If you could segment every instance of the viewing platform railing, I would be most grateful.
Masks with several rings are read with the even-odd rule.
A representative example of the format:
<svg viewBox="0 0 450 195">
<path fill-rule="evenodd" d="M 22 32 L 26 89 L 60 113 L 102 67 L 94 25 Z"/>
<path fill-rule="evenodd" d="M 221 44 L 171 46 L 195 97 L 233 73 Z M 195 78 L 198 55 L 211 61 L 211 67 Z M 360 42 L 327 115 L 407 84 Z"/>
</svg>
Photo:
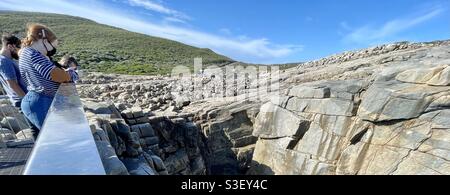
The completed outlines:
<svg viewBox="0 0 450 195">
<path fill-rule="evenodd" d="M 105 175 L 105 171 L 95 142 L 82 106 L 81 101 L 74 84 L 62 84 L 57 93 L 50 108 L 41 131 L 33 149 L 31 155 L 26 164 L 24 175 Z"/>
</svg>

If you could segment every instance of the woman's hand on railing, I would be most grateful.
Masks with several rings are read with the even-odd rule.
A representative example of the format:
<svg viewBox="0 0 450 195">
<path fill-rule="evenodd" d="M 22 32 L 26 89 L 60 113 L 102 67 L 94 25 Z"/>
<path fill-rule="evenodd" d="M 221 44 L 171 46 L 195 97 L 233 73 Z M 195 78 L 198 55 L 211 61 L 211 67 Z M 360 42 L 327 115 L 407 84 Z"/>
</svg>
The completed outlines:
<svg viewBox="0 0 450 195">
<path fill-rule="evenodd" d="M 51 72 L 51 77 L 52 81 L 60 83 L 64 83 L 73 82 L 77 81 L 79 79 L 78 75 L 74 70 L 70 69 L 67 71 L 63 69 L 56 67 Z"/>
<path fill-rule="evenodd" d="M 71 82 L 75 82 L 79 80 L 79 76 L 77 72 L 74 68 L 70 67 L 72 68 L 69 68 L 65 71 L 68 72 L 71 78 Z"/>
</svg>

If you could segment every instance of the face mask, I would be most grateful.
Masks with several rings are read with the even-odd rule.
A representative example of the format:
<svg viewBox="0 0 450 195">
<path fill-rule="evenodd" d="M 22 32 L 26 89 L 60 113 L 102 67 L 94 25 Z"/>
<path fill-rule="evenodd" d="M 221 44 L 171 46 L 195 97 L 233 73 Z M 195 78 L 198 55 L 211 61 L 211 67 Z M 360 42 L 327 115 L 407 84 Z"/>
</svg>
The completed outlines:
<svg viewBox="0 0 450 195">
<path fill-rule="evenodd" d="M 49 51 L 45 43 L 43 43 L 45 48 L 46 48 L 48 58 L 49 57 L 51 57 L 55 55 L 57 51 L 57 50 L 48 40 L 48 42 L 53 49 Z"/>
<path fill-rule="evenodd" d="M 43 44 L 47 52 L 47 56 L 50 57 L 54 56 L 55 55 L 57 50 L 56 49 L 47 38 L 47 36 L 44 29 L 42 29 L 42 36 L 44 40 L 48 40 L 47 41 L 53 49 L 49 51 L 44 41 Z"/>
</svg>

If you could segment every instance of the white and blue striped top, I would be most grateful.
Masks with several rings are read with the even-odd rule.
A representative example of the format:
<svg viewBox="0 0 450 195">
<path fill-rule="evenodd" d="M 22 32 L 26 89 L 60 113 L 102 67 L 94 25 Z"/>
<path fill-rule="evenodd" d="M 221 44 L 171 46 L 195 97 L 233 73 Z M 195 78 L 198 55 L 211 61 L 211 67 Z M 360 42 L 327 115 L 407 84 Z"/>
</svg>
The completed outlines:
<svg viewBox="0 0 450 195">
<path fill-rule="evenodd" d="M 24 47 L 21 52 L 19 59 L 19 67 L 21 76 L 27 86 L 28 91 L 33 91 L 47 96 L 54 97 L 61 83 L 59 83 L 52 81 L 50 72 L 57 67 L 48 58 L 44 56 L 38 51 L 34 49 L 29 47 Z M 78 80 L 78 76 L 76 72 L 70 69 L 68 72 L 70 74 L 72 81 Z"/>
</svg>

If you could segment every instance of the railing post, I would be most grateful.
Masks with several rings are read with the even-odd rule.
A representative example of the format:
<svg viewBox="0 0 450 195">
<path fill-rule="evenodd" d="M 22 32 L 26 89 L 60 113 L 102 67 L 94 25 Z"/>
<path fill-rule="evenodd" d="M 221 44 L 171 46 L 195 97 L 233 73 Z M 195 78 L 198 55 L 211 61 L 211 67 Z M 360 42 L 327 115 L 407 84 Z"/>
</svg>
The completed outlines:
<svg viewBox="0 0 450 195">
<path fill-rule="evenodd" d="M 105 171 L 86 117 L 79 97 L 74 84 L 62 84 L 57 93 L 50 108 L 41 131 L 30 157 L 27 162 L 24 173 L 26 175 L 105 175 Z"/>
</svg>

